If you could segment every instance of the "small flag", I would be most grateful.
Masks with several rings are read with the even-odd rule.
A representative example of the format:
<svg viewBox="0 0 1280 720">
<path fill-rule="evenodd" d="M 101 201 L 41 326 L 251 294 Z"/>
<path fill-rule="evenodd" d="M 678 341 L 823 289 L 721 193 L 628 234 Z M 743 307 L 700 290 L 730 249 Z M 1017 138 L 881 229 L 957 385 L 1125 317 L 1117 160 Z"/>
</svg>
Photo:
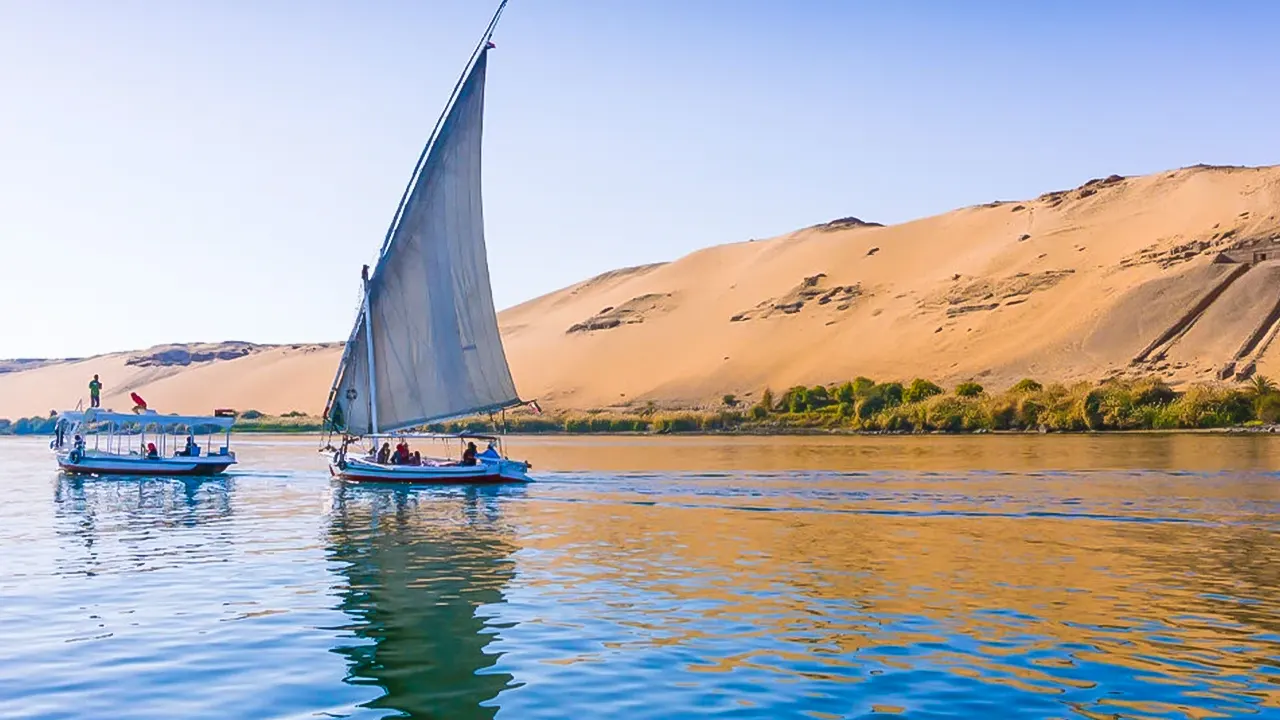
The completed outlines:
<svg viewBox="0 0 1280 720">
<path fill-rule="evenodd" d="M 486 44 L 485 49 L 487 50 L 496 48 L 496 44 L 492 41 L 488 41 Z"/>
<path fill-rule="evenodd" d="M 543 412 L 540 406 L 536 400 L 530 402 L 526 405 L 536 414 L 542 414 Z"/>
</svg>

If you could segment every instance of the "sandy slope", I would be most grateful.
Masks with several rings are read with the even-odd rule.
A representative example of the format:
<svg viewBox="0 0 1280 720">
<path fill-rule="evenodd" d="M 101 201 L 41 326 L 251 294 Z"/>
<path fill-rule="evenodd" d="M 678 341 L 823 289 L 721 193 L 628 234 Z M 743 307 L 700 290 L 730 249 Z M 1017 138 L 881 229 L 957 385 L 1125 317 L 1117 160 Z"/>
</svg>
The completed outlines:
<svg viewBox="0 0 1280 720">
<path fill-rule="evenodd" d="M 892 227 L 813 228 L 770 240 L 713 247 L 669 264 L 593 280 L 512 308 L 503 314 L 508 350 L 522 392 L 558 404 L 587 407 L 650 399 L 687 404 L 713 399 L 725 391 L 747 396 L 763 388 L 840 381 L 860 374 L 883 380 L 923 376 L 950 382 L 973 378 L 999 387 L 1027 374 L 1046 379 L 1096 378 L 1125 369 L 1132 358 L 1227 271 L 1210 263 L 1219 248 L 1275 235 L 1280 227 L 1280 168 L 1242 169 L 1192 168 L 1169 173 L 1107 182 L 1034 200 L 968 208 Z M 1212 325 L 1200 323 L 1175 346 L 1177 358 L 1150 367 L 1179 378 L 1210 377 L 1225 360 L 1220 349 L 1243 338 L 1220 338 Z M 639 323 L 568 334 L 564 331 L 606 308 L 654 294 L 663 298 Z M 823 272 L 817 289 L 857 286 L 860 293 L 846 301 L 809 300 L 798 312 L 748 312 L 760 305 L 786 304 L 798 284 Z M 1266 313 L 1280 289 L 1273 285 L 1258 312 Z M 746 311 L 750 319 L 730 321 Z M 1194 248 L 1172 251 L 1194 241 Z"/>
<path fill-rule="evenodd" d="M 1280 298 L 1276 271 L 1263 265 L 1245 272 L 1157 359 L 1132 369 L 1129 362 L 1226 276 L 1234 266 L 1212 263 L 1219 251 L 1280 236 L 1280 168 L 1195 168 L 1135 178 L 1113 178 L 1031 200 L 967 208 L 887 228 L 842 221 L 771 239 L 707 248 L 670 263 L 610 272 L 502 312 L 505 346 L 523 396 L 542 399 L 544 407 L 591 408 L 651 401 L 685 406 L 716 402 L 724 392 L 755 398 L 763 387 L 835 382 L 863 374 L 881 380 L 924 376 L 948 383 L 971 378 L 998 387 L 1028 375 L 1043 379 L 1098 378 L 1122 372 L 1160 371 L 1176 380 L 1212 378 Z M 334 346 L 258 348 L 244 357 L 167 367 L 131 367 L 126 353 L 0 374 L 0 416 L 18 416 L 74 404 L 93 371 L 103 375 L 109 405 L 126 406 L 118 393 L 138 388 L 153 406 L 190 412 L 225 406 L 276 412 L 321 409 L 339 350 Z M 1258 362 L 1259 371 L 1280 375 L 1280 353 L 1268 352 Z"/>
<path fill-rule="evenodd" d="M 103 407 L 124 411 L 134 406 L 128 394 L 135 390 L 154 408 L 163 412 L 210 412 L 216 408 L 256 409 L 274 414 L 297 410 L 317 414 L 323 409 L 325 398 L 341 349 L 339 344 L 318 345 L 261 346 L 243 357 L 167 366 L 160 365 L 144 366 L 127 364 L 153 352 L 120 353 L 44 366 L 38 369 L 0 375 L 0 417 L 18 417 L 75 407 L 79 401 L 88 404 L 87 384 L 94 373 L 99 374 L 104 385 Z"/>
</svg>

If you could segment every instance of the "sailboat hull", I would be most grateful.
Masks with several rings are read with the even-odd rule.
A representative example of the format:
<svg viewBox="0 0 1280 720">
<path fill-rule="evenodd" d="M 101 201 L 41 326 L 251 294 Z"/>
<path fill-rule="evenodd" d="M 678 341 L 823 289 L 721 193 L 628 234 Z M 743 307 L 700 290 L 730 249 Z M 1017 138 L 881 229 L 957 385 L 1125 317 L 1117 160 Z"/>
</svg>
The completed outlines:
<svg viewBox="0 0 1280 720">
<path fill-rule="evenodd" d="M 342 479 L 359 482 L 420 484 L 482 484 L 528 482 L 533 481 L 527 474 L 529 467 L 527 463 L 511 460 L 482 460 L 473 466 L 453 465 L 425 466 L 384 465 L 357 459 L 348 459 L 341 463 L 331 465 L 331 472 Z"/>
</svg>

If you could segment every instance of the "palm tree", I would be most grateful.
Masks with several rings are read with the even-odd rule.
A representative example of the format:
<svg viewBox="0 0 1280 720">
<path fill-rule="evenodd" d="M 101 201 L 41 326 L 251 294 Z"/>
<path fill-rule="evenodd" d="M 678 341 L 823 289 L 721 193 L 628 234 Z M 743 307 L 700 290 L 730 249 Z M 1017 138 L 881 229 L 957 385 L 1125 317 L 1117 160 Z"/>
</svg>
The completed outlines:
<svg viewBox="0 0 1280 720">
<path fill-rule="evenodd" d="M 1263 375 L 1254 375 L 1248 382 L 1249 393 L 1256 398 L 1261 398 L 1273 394 L 1277 392 L 1277 387 L 1271 379 Z"/>
</svg>

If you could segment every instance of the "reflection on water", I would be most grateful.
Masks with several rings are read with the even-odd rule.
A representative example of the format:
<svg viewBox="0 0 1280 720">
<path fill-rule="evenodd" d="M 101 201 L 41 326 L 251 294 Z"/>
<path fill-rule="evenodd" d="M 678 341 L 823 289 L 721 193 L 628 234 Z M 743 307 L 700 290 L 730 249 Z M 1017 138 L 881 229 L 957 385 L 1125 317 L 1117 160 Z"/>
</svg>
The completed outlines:
<svg viewBox="0 0 1280 720">
<path fill-rule="evenodd" d="M 91 526 L 95 517 L 103 513 L 121 516 L 125 521 L 165 526 L 179 525 L 192 526 L 204 521 L 227 518 L 231 512 L 231 497 L 235 480 L 225 477 L 203 478 L 105 478 L 78 476 L 59 473 L 54 496 L 56 512 L 62 515 L 79 515 Z"/>
<path fill-rule="evenodd" d="M 889 709 L 926 717 L 1198 717 L 1280 710 L 1280 634 L 1274 477 L 1224 475 L 931 475 L 883 473 L 819 477 L 790 474 L 653 477 L 608 482 L 584 479 L 542 492 L 539 535 L 527 540 L 503 617 L 517 621 L 494 646 L 518 682 L 531 659 L 557 665 L 555 674 L 539 674 L 543 693 L 575 692 L 580 706 L 607 705 L 663 687 L 669 702 L 749 717 L 789 716 L 803 709 L 817 717 L 855 717 Z M 513 717 L 555 717 L 516 693 L 499 697 Z M 606 685 L 590 681 L 610 671 L 621 679 Z M 664 716 L 637 710 L 635 717 Z"/>
<path fill-rule="evenodd" d="M 956 472 L 961 471 L 1055 471 L 1114 469 L 1201 471 L 1280 469 L 1280 436 L 1257 433 L 1152 433 L 1046 435 L 1023 433 L 988 435 L 923 435 L 754 437 L 750 436 L 676 436 L 656 440 L 651 436 L 536 436 L 512 438 L 507 444 L 512 454 L 532 460 L 536 471 L 684 472 L 717 470 L 730 471 L 853 471 L 876 470 Z"/>
<path fill-rule="evenodd" d="M 339 608 L 353 620 L 344 628 L 362 642 L 333 648 L 350 662 L 350 683 L 375 685 L 385 693 L 366 706 L 398 711 L 412 718 L 493 718 L 497 708 L 491 702 L 512 678 L 509 674 L 486 672 L 497 659 L 484 651 L 491 638 L 483 616 L 484 607 L 501 601 L 502 588 L 513 576 L 512 532 L 500 518 L 500 495 L 519 491 L 494 488 L 446 490 L 339 485 L 335 491 L 329 531 L 329 558 L 337 564 L 334 571 L 341 576 Z"/>
<path fill-rule="evenodd" d="M 309 441 L 245 441 L 240 471 L 223 479 L 125 481 L 61 478 L 40 446 L 0 440 L 0 444 L 0 715 L 27 718 L 119 717 L 160 718 L 381 717 L 534 719 L 587 717 L 882 718 L 1144 718 L 1280 717 L 1280 438 L 1211 436 L 1017 437 L 991 438 L 731 439 L 525 439 L 518 444 L 541 468 L 576 466 L 578 473 L 544 472 L 532 486 L 482 490 L 354 487 L 331 480 Z"/>
<path fill-rule="evenodd" d="M 58 561 L 64 572 L 96 573 L 100 565 L 99 546 L 103 539 L 121 541 L 126 545 L 113 550 L 129 553 L 136 563 L 154 538 L 150 531 L 178 527 L 190 528 L 229 518 L 232 512 L 231 499 L 235 481 L 229 478 L 95 478 L 58 473 L 54 494 L 54 516 L 59 522 L 57 531 L 60 536 L 75 539 L 84 551 L 77 554 L 70 545 L 65 545 Z M 168 541 L 153 545 L 161 555 L 169 552 Z"/>
</svg>

